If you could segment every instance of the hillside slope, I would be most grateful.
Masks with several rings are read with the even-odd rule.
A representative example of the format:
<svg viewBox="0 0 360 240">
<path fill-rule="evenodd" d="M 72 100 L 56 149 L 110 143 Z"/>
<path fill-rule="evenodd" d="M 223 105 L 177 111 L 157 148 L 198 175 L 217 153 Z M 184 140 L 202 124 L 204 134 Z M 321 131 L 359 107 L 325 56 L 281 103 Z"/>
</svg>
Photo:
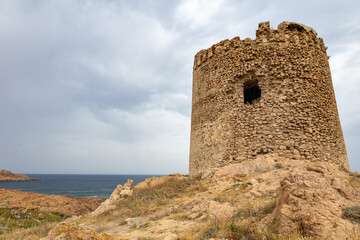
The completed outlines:
<svg viewBox="0 0 360 240">
<path fill-rule="evenodd" d="M 108 201 L 101 206 L 99 211 L 76 218 L 71 218 L 54 228 L 48 235 L 48 239 L 63 239 L 80 237 L 80 239 L 209 239 L 213 238 L 236 239 L 358 239 L 360 203 L 360 176 L 355 173 L 350 173 L 339 170 L 337 165 L 326 163 L 316 163 L 284 159 L 276 156 L 262 155 L 254 161 L 245 161 L 209 171 L 196 178 L 180 175 L 172 175 L 160 178 L 151 178 L 136 186 L 129 192 L 130 186 L 119 186 Z"/>
</svg>

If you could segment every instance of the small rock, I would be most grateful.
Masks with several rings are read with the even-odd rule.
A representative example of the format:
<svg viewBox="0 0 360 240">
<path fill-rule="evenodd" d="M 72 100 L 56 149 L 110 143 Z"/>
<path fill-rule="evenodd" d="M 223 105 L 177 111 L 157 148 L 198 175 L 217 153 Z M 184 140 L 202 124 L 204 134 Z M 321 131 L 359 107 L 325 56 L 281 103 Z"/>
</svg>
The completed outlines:
<svg viewBox="0 0 360 240">
<path fill-rule="evenodd" d="M 251 196 L 258 197 L 262 196 L 262 192 L 261 194 L 260 192 L 253 189 L 249 191 L 249 193 Z"/>
<path fill-rule="evenodd" d="M 218 220 L 223 220 L 232 217 L 236 210 L 236 208 L 232 206 L 228 203 L 221 203 L 214 201 L 210 201 L 208 211 L 210 215 L 209 217 L 212 218 L 214 218 Z"/>
<path fill-rule="evenodd" d="M 248 182 L 252 184 L 253 185 L 257 184 L 259 182 L 254 178 L 253 178 L 248 181 Z"/>
</svg>

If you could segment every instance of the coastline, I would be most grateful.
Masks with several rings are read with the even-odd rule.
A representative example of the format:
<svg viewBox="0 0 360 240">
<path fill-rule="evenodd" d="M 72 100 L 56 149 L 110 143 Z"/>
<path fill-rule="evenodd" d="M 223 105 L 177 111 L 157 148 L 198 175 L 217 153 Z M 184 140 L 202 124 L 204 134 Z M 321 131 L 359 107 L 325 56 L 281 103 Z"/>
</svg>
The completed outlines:
<svg viewBox="0 0 360 240">
<path fill-rule="evenodd" d="M 28 182 L 41 181 L 40 179 L 36 178 L 31 178 L 26 180 L 18 179 L 0 179 L 0 182 Z"/>
<path fill-rule="evenodd" d="M 28 174 L 32 178 L 37 178 L 41 181 L 25 182 L 0 182 L 0 188 L 19 190 L 27 192 L 34 192 L 53 195 L 69 195 L 72 197 L 89 197 L 93 196 L 109 198 L 111 194 L 118 184 L 124 184 L 129 178 L 134 180 L 134 184 L 141 182 L 148 178 L 161 175 L 126 175 L 120 174 L 116 175 L 112 174 L 111 175 L 107 174 L 102 175 L 96 174 Z"/>
</svg>

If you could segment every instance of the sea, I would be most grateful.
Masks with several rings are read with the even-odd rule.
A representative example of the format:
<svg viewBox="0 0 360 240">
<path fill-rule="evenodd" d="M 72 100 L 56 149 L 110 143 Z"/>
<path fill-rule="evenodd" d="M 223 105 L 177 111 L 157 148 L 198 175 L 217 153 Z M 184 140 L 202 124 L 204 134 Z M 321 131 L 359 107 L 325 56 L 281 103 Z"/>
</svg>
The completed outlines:
<svg viewBox="0 0 360 240">
<path fill-rule="evenodd" d="M 111 194 L 117 186 L 119 184 L 124 185 L 128 179 L 132 179 L 134 181 L 133 185 L 143 181 L 147 178 L 156 176 L 159 177 L 163 175 L 96 175 L 74 174 L 26 174 L 30 177 L 40 179 L 40 181 L 22 182 L 0 182 L 0 188 L 19 190 L 29 192 L 33 192 L 45 194 L 60 195 L 68 195 L 74 197 L 84 197 L 93 196 L 109 198 Z"/>
</svg>

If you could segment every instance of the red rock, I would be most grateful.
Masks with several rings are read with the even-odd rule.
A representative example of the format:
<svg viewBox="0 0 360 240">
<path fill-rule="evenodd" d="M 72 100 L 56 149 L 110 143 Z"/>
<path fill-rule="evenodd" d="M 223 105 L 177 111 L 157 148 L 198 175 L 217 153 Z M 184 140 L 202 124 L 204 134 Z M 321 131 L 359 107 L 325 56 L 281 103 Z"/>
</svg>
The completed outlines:
<svg viewBox="0 0 360 240">
<path fill-rule="evenodd" d="M 106 198 L 92 197 L 74 197 L 58 195 L 48 195 L 37 193 L 19 191 L 19 190 L 0 189 L 0 208 L 7 208 L 5 207 L 32 210 L 43 212 L 58 212 L 69 216 L 76 215 L 80 215 L 95 210 Z"/>
</svg>

